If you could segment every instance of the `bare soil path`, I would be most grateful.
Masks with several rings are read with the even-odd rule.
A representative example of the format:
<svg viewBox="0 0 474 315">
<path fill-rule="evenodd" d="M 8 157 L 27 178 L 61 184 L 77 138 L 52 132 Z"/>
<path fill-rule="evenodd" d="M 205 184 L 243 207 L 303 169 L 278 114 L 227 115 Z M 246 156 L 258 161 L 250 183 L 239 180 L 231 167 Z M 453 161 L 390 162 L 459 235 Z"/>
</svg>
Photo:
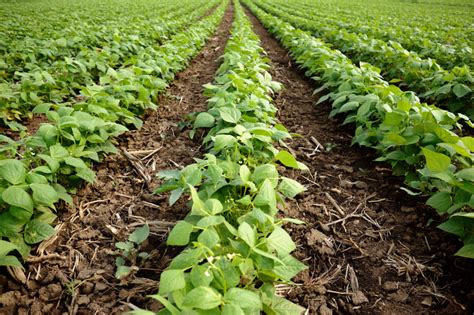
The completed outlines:
<svg viewBox="0 0 474 315">
<path fill-rule="evenodd" d="M 308 187 L 308 191 L 287 205 L 287 215 L 301 219 L 308 224 L 300 226 L 287 226 L 298 245 L 296 256 L 310 267 L 296 279 L 297 286 L 286 293 L 291 300 L 309 308 L 309 314 L 434 314 L 457 314 L 472 313 L 474 306 L 474 264 L 470 261 L 452 256 L 459 244 L 456 240 L 436 228 L 436 222 L 427 226 L 435 214 L 423 204 L 423 200 L 407 196 L 400 188 L 403 180 L 391 176 L 390 169 L 382 164 L 372 162 L 376 157 L 373 151 L 350 146 L 353 132 L 351 128 L 340 128 L 340 121 L 329 119 L 330 104 L 314 105 L 319 97 L 312 94 L 317 85 L 305 76 L 292 61 L 287 52 L 264 28 L 256 18 L 248 11 L 249 16 L 271 62 L 271 74 L 275 80 L 284 84 L 286 88 L 275 97 L 275 103 L 279 110 L 279 118 L 288 129 L 303 136 L 294 140 L 290 146 L 300 160 L 310 168 L 311 173 L 289 172 L 293 177 Z"/>
</svg>

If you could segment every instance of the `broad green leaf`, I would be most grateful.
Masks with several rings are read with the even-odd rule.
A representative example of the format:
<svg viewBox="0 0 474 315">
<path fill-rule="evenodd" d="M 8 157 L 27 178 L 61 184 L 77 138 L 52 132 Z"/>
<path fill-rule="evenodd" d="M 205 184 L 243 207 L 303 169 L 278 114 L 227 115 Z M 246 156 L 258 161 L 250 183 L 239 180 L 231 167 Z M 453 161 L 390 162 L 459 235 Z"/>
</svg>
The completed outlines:
<svg viewBox="0 0 474 315">
<path fill-rule="evenodd" d="M 23 269 L 25 268 L 23 266 L 20 262 L 17 257 L 9 255 L 7 256 L 0 256 L 0 266 L 10 266 L 17 267 Z"/>
<path fill-rule="evenodd" d="M 276 194 L 272 184 L 269 179 L 265 179 L 257 195 L 254 200 L 254 204 L 259 207 L 266 206 L 268 206 L 271 213 L 272 215 L 276 210 Z"/>
<path fill-rule="evenodd" d="M 30 188 L 32 189 L 33 193 L 32 195 L 33 199 L 36 203 L 48 206 L 53 206 L 59 199 L 59 195 L 55 189 L 51 186 L 47 184 L 30 184 Z"/>
<path fill-rule="evenodd" d="M 200 233 L 198 237 L 198 242 L 204 245 L 209 248 L 213 248 L 218 243 L 220 239 L 219 236 L 215 230 L 211 228 L 209 228 Z"/>
<path fill-rule="evenodd" d="M 29 211 L 33 211 L 33 201 L 31 197 L 26 191 L 21 188 L 15 186 L 11 186 L 2 192 L 2 200 L 8 204 L 21 208 L 23 208 Z"/>
<path fill-rule="evenodd" d="M 298 194 L 306 190 L 306 188 L 302 185 L 296 181 L 292 179 L 286 177 L 282 177 L 279 185 L 278 190 L 286 196 L 286 197 L 293 198 Z"/>
<path fill-rule="evenodd" d="M 95 172 L 92 170 L 88 168 L 77 168 L 76 171 L 76 175 L 81 178 L 85 180 L 90 183 L 93 183 L 95 179 Z"/>
<path fill-rule="evenodd" d="M 219 151 L 225 148 L 227 148 L 233 146 L 237 140 L 236 138 L 230 135 L 216 135 L 214 138 L 214 145 L 213 149 L 217 151 Z"/>
<path fill-rule="evenodd" d="M 220 107 L 222 108 L 218 108 L 219 113 L 222 119 L 227 122 L 236 124 L 237 123 L 238 123 L 241 117 L 241 113 L 238 109 L 230 107 Z"/>
<path fill-rule="evenodd" d="M 201 112 L 203 113 L 199 113 L 196 118 L 194 124 L 194 128 L 209 128 L 213 126 L 215 122 L 215 121 L 214 117 L 210 114 L 206 112 Z"/>
<path fill-rule="evenodd" d="M 464 169 L 456 173 L 456 176 L 460 178 L 465 180 L 474 182 L 474 167 L 469 168 L 465 169 Z"/>
<path fill-rule="evenodd" d="M 280 227 L 276 227 L 272 233 L 270 235 L 267 240 L 267 243 L 270 248 L 272 248 L 277 251 L 279 255 L 284 255 L 288 254 L 294 250 L 296 249 L 296 247 L 293 241 L 287 232 Z"/>
<path fill-rule="evenodd" d="M 146 224 L 141 227 L 136 229 L 128 238 L 129 241 L 134 243 L 136 244 L 140 244 L 146 240 L 148 238 L 149 234 L 149 228 L 148 224 Z"/>
<path fill-rule="evenodd" d="M 171 231 L 168 237 L 167 241 L 167 245 L 174 246 L 184 246 L 188 244 L 190 240 L 190 236 L 193 230 L 193 225 L 185 221 L 179 221 L 174 227 Z"/>
<path fill-rule="evenodd" d="M 221 295 L 212 289 L 213 288 L 201 286 L 190 291 L 185 297 L 183 303 L 183 307 L 191 308 L 195 308 L 199 309 L 208 310 L 212 309 L 218 306 L 222 303 Z"/>
<path fill-rule="evenodd" d="M 59 144 L 57 144 L 50 147 L 50 155 L 53 159 L 58 160 L 63 160 L 64 158 L 69 156 L 69 153 L 66 148 L 63 147 Z"/>
<path fill-rule="evenodd" d="M 26 243 L 31 244 L 35 244 L 40 242 L 52 236 L 55 232 L 54 228 L 48 224 L 42 222 L 38 220 L 32 220 L 26 224 L 24 232 L 24 239 Z"/>
<path fill-rule="evenodd" d="M 282 150 L 278 152 L 278 153 L 275 157 L 275 159 L 279 161 L 284 165 L 288 167 L 294 168 L 298 169 L 298 165 L 297 161 L 293 155 L 287 151 L 283 150 Z"/>
<path fill-rule="evenodd" d="M 451 194 L 447 192 L 438 192 L 429 198 L 426 202 L 426 204 L 432 207 L 438 211 L 438 212 L 443 213 L 445 212 L 451 207 L 452 203 Z"/>
<path fill-rule="evenodd" d="M 23 183 L 25 181 L 26 171 L 25 167 L 23 163 L 17 160 L 11 159 L 0 161 L 0 178 L 3 178 L 11 184 L 16 185 Z"/>
<path fill-rule="evenodd" d="M 283 298 L 275 296 L 271 304 L 271 308 L 275 313 L 275 315 L 300 315 L 304 313 L 306 309 L 289 301 Z"/>
<path fill-rule="evenodd" d="M 194 287 L 205 286 L 209 286 L 209 285 L 213 279 L 212 272 L 208 271 L 208 266 L 200 265 L 198 265 L 193 267 L 190 273 L 190 279 Z"/>
<path fill-rule="evenodd" d="M 242 310 L 238 304 L 225 304 L 222 309 L 222 315 L 245 315 L 244 311 Z"/>
<path fill-rule="evenodd" d="M 160 277 L 159 294 L 162 295 L 178 290 L 185 288 L 186 282 L 184 272 L 184 270 L 169 269 L 162 272 Z"/>
<path fill-rule="evenodd" d="M 463 84 L 456 84 L 453 88 L 453 93 L 459 98 L 461 98 L 466 95 L 470 93 L 471 91 L 471 90 L 467 85 Z"/>
<path fill-rule="evenodd" d="M 248 290 L 237 288 L 231 288 L 224 296 L 225 301 L 238 305 L 242 308 L 262 309 L 262 303 L 259 295 L 255 292 Z"/>
<path fill-rule="evenodd" d="M 17 250 L 17 246 L 10 242 L 2 240 L 0 240 L 0 257 L 5 256 L 9 253 L 14 250 Z"/>
<path fill-rule="evenodd" d="M 466 245 L 465 245 L 454 254 L 457 256 L 459 256 L 474 259 L 474 244 L 468 244 Z"/>
<path fill-rule="evenodd" d="M 449 166 L 451 163 L 451 159 L 447 156 L 443 154 L 435 152 L 425 148 L 422 148 L 423 154 L 425 156 L 426 160 L 426 165 L 429 170 L 434 173 L 440 173 L 448 171 Z"/>
<path fill-rule="evenodd" d="M 239 226 L 238 231 L 238 236 L 246 243 L 251 247 L 255 247 L 257 237 L 256 233 L 248 223 L 244 222 Z"/>
</svg>

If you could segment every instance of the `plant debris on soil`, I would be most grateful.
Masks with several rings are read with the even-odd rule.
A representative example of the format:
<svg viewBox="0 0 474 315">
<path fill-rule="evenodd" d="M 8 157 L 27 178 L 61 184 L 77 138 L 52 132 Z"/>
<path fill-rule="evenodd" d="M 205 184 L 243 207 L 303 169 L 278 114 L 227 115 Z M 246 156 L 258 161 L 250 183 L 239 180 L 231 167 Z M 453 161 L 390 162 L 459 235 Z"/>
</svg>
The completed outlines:
<svg viewBox="0 0 474 315">
<path fill-rule="evenodd" d="M 267 32 L 252 14 L 247 12 L 271 62 L 271 73 L 276 81 L 283 83 L 286 88 L 275 96 L 275 103 L 279 110 L 279 118 L 291 132 L 302 135 L 289 143 L 291 151 L 311 169 L 305 173 L 286 171 L 285 175 L 295 178 L 309 189 L 286 205 L 284 214 L 305 221 L 305 225 L 290 225 L 286 227 L 298 246 L 295 256 L 310 267 L 295 278 L 295 285 L 278 286 L 279 293 L 307 308 L 309 314 L 416 314 L 425 313 L 448 314 L 465 314 L 474 312 L 474 262 L 453 256 L 459 245 L 457 240 L 436 228 L 437 220 L 435 212 L 424 205 L 421 198 L 407 196 L 400 188 L 403 180 L 392 176 L 387 166 L 373 162 L 376 152 L 351 146 L 352 128 L 340 127 L 340 121 L 329 118 L 330 104 L 314 105 L 319 97 L 312 92 L 317 86 L 294 65 L 287 52 Z M 218 30 L 186 70 L 178 74 L 168 90 L 158 98 L 159 109 L 146 115 L 142 129 L 128 132 L 118 140 L 121 155 L 108 156 L 97 168 L 97 182 L 80 189 L 74 199 L 74 206 L 60 209 L 56 236 L 40 245 L 26 266 L 24 284 L 3 272 L 0 276 L 0 314 L 118 314 L 137 306 L 155 311 L 161 306 L 145 296 L 157 292 L 159 276 L 176 252 L 165 245 L 166 235 L 177 220 L 182 219 L 188 211 L 184 197 L 170 208 L 166 195 L 158 196 L 152 193 L 159 183 L 154 174 L 161 170 L 184 167 L 202 154 L 199 139 L 190 140 L 186 129 L 179 128 L 189 113 L 206 110 L 206 99 L 202 94 L 202 85 L 213 81 L 231 28 L 233 9 L 230 5 Z M 116 242 L 124 241 L 133 230 L 147 222 L 151 232 L 143 248 L 152 255 L 138 272 L 120 281 L 115 278 Z"/>
</svg>

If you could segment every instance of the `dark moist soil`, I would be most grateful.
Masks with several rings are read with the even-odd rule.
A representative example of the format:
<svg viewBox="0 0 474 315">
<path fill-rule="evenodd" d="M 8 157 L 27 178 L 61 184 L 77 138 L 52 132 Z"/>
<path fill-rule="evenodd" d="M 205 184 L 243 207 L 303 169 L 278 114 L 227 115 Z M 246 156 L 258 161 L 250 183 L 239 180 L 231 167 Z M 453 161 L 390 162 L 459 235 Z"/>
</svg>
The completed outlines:
<svg viewBox="0 0 474 315">
<path fill-rule="evenodd" d="M 74 207 L 59 208 L 58 232 L 56 237 L 39 247 L 38 251 L 33 252 L 35 262 L 27 264 L 25 272 L 27 280 L 25 284 L 13 280 L 3 268 L 0 272 L 0 314 L 116 314 L 130 309 L 130 304 L 156 311 L 158 305 L 146 296 L 157 292 L 160 272 L 176 254 L 167 249 L 164 242 L 166 235 L 175 222 L 185 216 L 188 210 L 184 199 L 170 207 L 166 196 L 155 196 L 152 191 L 160 184 L 154 175 L 160 170 L 180 168 L 193 162 L 193 158 L 201 155 L 200 140 L 189 140 L 187 129 L 182 130 L 178 127 L 189 113 L 206 110 L 206 99 L 203 95 L 202 85 L 213 81 L 231 28 L 233 9 L 229 7 L 219 28 L 202 51 L 190 64 L 186 70 L 178 74 L 169 88 L 158 100 L 159 107 L 157 111 L 148 113 L 142 129 L 129 132 L 120 138 L 117 145 L 124 153 L 107 157 L 104 162 L 96 166 L 97 182 L 80 189 L 74 199 Z M 142 249 L 152 255 L 138 273 L 120 281 L 115 279 L 116 242 L 124 241 L 135 228 L 143 225 L 146 220 L 150 224 L 151 235 Z"/>
<path fill-rule="evenodd" d="M 457 240 L 435 227 L 438 219 L 433 211 L 424 205 L 422 198 L 412 197 L 400 190 L 402 179 L 391 176 L 389 167 L 372 161 L 376 158 L 375 151 L 350 146 L 354 127 L 340 128 L 340 121 L 329 119 L 330 104 L 314 105 L 320 96 L 311 96 L 317 86 L 296 67 L 286 51 L 263 27 L 251 13 L 247 12 L 271 62 L 271 74 L 275 80 L 284 84 L 286 88 L 275 96 L 275 103 L 279 110 L 279 119 L 292 132 L 302 134 L 302 138 L 296 138 L 290 143 L 290 147 L 300 160 L 310 168 L 310 172 L 287 171 L 286 175 L 295 178 L 307 187 L 308 191 L 286 205 L 285 215 L 303 220 L 305 225 L 291 225 L 286 227 L 297 244 L 295 256 L 306 263 L 309 268 L 295 279 L 296 285 L 284 291 L 288 299 L 308 308 L 310 314 L 472 314 L 474 307 L 474 262 L 466 259 L 452 257 L 461 244 Z"/>
</svg>

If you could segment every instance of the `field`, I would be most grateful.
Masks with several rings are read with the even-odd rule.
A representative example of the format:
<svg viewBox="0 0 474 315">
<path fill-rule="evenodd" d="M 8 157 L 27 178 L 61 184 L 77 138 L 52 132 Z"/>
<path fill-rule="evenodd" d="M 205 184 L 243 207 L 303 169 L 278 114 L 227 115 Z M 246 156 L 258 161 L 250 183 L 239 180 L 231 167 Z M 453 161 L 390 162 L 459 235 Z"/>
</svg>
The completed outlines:
<svg viewBox="0 0 474 315">
<path fill-rule="evenodd" d="M 474 4 L 467 0 L 292 0 L 191 0 L 21 1 L 0 0 L 0 314 L 347 314 L 471 314 L 474 310 L 474 88 Z"/>
</svg>

